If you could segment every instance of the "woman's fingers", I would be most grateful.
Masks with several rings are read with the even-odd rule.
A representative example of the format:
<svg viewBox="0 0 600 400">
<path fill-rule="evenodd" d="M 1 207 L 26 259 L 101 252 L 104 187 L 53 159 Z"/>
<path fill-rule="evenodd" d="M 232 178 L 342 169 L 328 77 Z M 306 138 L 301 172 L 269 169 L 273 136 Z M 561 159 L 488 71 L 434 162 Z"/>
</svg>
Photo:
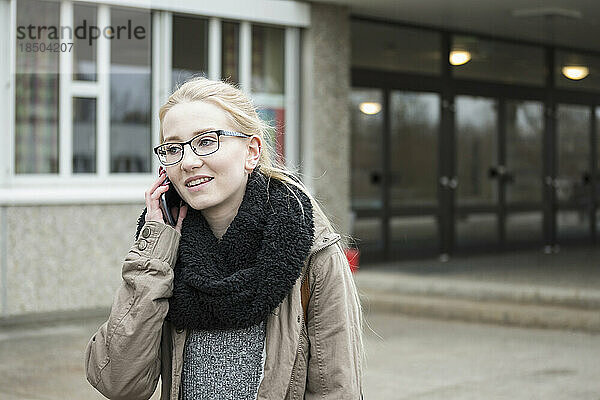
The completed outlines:
<svg viewBox="0 0 600 400">
<path fill-rule="evenodd" d="M 155 191 L 159 186 L 161 186 L 167 176 L 166 173 L 162 173 L 153 183 L 150 188 L 146 191 L 146 198 L 149 198 Z"/>
<path fill-rule="evenodd" d="M 151 196 L 151 199 L 158 199 L 162 193 L 163 193 L 169 190 L 169 186 L 167 185 L 163 186 L 161 186 L 157 188 Z"/>
</svg>

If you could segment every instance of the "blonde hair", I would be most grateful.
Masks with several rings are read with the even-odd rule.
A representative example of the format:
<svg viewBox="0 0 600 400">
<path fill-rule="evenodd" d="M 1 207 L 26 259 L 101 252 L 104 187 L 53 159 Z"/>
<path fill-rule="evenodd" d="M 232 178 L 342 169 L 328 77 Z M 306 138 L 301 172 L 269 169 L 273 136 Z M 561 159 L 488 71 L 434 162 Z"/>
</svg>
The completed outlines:
<svg viewBox="0 0 600 400">
<path fill-rule="evenodd" d="M 196 77 L 188 80 L 182 84 L 171 94 L 166 103 L 162 105 L 159 111 L 160 129 L 160 143 L 164 142 L 163 123 L 166 113 L 177 104 L 198 101 L 211 102 L 226 111 L 234 127 L 241 132 L 258 136 L 262 139 L 264 149 L 261 153 L 258 163 L 261 172 L 265 174 L 269 180 L 276 179 L 286 185 L 292 185 L 298 188 L 309 197 L 313 206 L 313 211 L 330 231 L 337 231 L 323 210 L 316 198 L 311 195 L 296 172 L 290 170 L 273 157 L 275 153 L 273 147 L 266 137 L 273 132 L 273 127 L 260 118 L 256 108 L 248 97 L 240 89 L 229 83 L 217 80 L 212 80 L 202 77 Z M 364 350 L 362 338 L 363 311 L 354 279 L 350 279 L 359 309 L 359 342 L 361 365 L 364 358 Z M 343 249 L 348 247 L 348 236 L 342 235 L 341 245 Z"/>
</svg>

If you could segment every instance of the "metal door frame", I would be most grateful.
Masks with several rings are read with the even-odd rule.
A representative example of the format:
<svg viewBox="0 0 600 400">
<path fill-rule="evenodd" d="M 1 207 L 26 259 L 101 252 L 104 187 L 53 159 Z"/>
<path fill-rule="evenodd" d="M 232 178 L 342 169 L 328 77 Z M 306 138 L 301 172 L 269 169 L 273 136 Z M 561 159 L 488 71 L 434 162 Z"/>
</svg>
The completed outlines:
<svg viewBox="0 0 600 400">
<path fill-rule="evenodd" d="M 591 113 L 590 136 L 590 171 L 591 189 L 600 183 L 600 168 L 596 168 L 598 157 L 597 141 L 599 135 L 595 111 L 600 105 L 600 93 L 556 88 L 554 84 L 554 56 L 556 47 L 544 46 L 548 73 L 544 86 L 517 85 L 493 82 L 454 78 L 448 60 L 453 32 L 441 31 L 442 39 L 441 74 L 436 76 L 353 68 L 351 72 L 352 87 L 381 89 L 384 96 L 384 128 L 383 137 L 384 149 L 389 148 L 390 140 L 389 96 L 392 90 L 437 93 L 440 97 L 440 125 L 438 139 L 438 204 L 435 211 L 438 222 L 439 253 L 443 256 L 457 253 L 455 217 L 457 210 L 455 189 L 449 186 L 452 179 L 456 179 L 456 151 L 455 100 L 458 95 L 469 95 L 491 98 L 498 102 L 497 128 L 498 132 L 498 162 L 506 162 L 506 103 L 513 100 L 538 101 L 542 103 L 544 114 L 542 144 L 542 199 L 541 210 L 543 218 L 541 245 L 548 251 L 557 251 L 557 217 L 558 207 L 553 182 L 557 172 L 557 135 L 556 110 L 559 103 L 587 105 Z M 392 254 L 390 247 L 390 218 L 400 215 L 425 215 L 427 210 L 417 208 L 398 215 L 390 206 L 390 155 L 384 151 L 382 181 L 382 226 L 383 252 L 377 258 L 389 261 Z M 510 250 L 523 247 L 507 241 L 506 224 L 507 217 L 512 209 L 506 205 L 506 184 L 499 184 L 498 203 L 495 210 L 498 220 L 498 241 L 493 250 Z M 590 243 L 598 243 L 598 233 L 596 227 L 596 211 L 600 205 L 600 195 L 592 189 L 590 216 Z M 529 210 L 532 205 L 519 205 L 516 210 Z M 480 251 L 489 251 L 490 247 L 486 246 Z M 468 249 L 470 254 L 479 249 Z M 448 180 L 442 181 L 445 176 Z"/>
</svg>

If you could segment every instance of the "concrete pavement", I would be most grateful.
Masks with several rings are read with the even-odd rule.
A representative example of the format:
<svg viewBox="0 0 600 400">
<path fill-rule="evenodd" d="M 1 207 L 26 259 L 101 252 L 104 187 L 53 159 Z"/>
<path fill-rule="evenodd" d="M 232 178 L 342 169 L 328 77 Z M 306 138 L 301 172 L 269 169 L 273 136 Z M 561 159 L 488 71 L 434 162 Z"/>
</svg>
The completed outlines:
<svg viewBox="0 0 600 400">
<path fill-rule="evenodd" d="M 365 329 L 365 345 L 367 356 L 365 367 L 364 386 L 366 399 L 398 400 L 427 399 L 492 399 L 600 400 L 600 381 L 596 380 L 600 373 L 600 335 L 557 330 L 504 327 L 482 324 L 422 319 L 392 314 L 368 312 L 365 317 L 370 327 Z M 83 358 L 86 342 L 104 319 L 95 318 L 38 326 L 0 327 L 0 400 L 57 400 L 104 399 L 87 382 L 84 376 Z M 152 400 L 159 400 L 156 392 Z"/>
<path fill-rule="evenodd" d="M 433 320 L 402 316 L 397 314 L 373 314 L 369 318 L 379 337 L 368 334 L 367 347 L 368 359 L 365 380 L 366 399 L 418 400 L 496 400 L 575 400 L 600 400 L 600 381 L 596 378 L 600 372 L 600 335 L 560 330 L 511 327 L 443 320 Z"/>
<path fill-rule="evenodd" d="M 532 252 L 457 258 L 443 264 L 437 260 L 409 261 L 391 264 L 363 265 L 355 277 L 363 302 L 367 321 L 373 330 L 365 328 L 366 348 L 368 357 L 365 372 L 365 399 L 600 399 L 600 385 L 596 379 L 600 372 L 600 282 L 600 249 L 563 250 L 558 256 Z M 83 357 L 87 341 L 106 317 L 107 311 L 102 316 L 73 319 L 78 313 L 52 314 L 36 325 L 27 322 L 33 319 L 27 316 L 0 321 L 0 400 L 103 399 L 87 382 L 83 370 Z M 439 320 L 418 319 L 413 316 L 443 318 Z M 467 324 L 446 319 L 472 321 Z M 156 392 L 152 400 L 159 400 Z M 539 327 L 560 329 L 535 329 Z"/>
</svg>

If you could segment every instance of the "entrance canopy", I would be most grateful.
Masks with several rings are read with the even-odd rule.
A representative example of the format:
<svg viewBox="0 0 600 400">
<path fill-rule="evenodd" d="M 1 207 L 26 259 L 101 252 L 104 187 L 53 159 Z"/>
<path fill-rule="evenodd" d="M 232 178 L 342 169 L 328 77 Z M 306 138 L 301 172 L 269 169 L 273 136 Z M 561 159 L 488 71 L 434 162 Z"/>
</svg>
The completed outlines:
<svg viewBox="0 0 600 400">
<path fill-rule="evenodd" d="M 595 51 L 600 51 L 600 26 L 597 22 L 600 15 L 600 2 L 584 0 L 557 0 L 550 2 L 535 2 L 524 0 L 489 1 L 473 0 L 374 0 L 370 1 L 358 0 L 313 0 L 317 2 L 341 4 L 349 6 L 352 14 L 359 16 L 379 18 L 391 21 L 445 29 L 458 32 L 478 33 L 502 38 Z"/>
</svg>

